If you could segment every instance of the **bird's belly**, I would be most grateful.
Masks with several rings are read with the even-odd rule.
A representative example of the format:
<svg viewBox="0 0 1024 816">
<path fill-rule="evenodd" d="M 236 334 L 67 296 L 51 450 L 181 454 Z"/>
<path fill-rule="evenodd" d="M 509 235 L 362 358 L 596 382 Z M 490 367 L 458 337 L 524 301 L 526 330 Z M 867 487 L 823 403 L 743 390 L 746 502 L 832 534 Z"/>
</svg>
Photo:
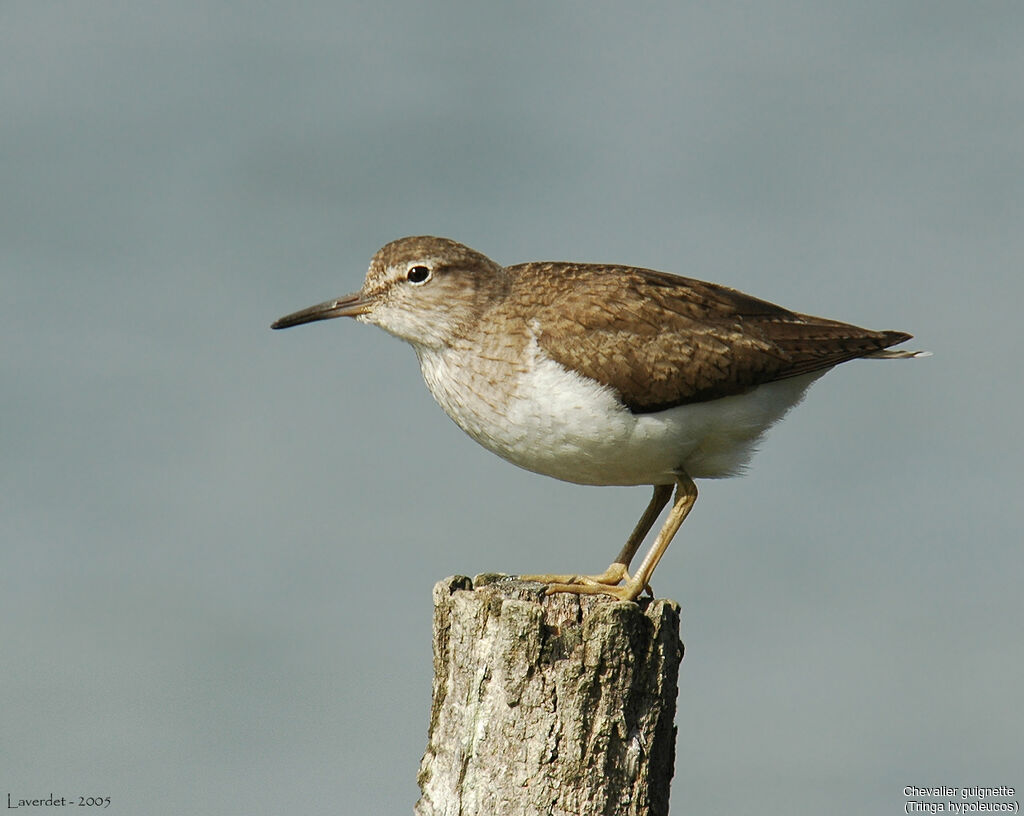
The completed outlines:
<svg viewBox="0 0 1024 816">
<path fill-rule="evenodd" d="M 688 404 L 651 414 L 634 414 L 620 402 L 613 390 L 576 373 L 547 358 L 535 360 L 533 365 L 496 390 L 494 382 L 466 375 L 466 365 L 449 365 L 444 356 L 420 354 L 421 367 L 426 384 L 439 404 L 462 429 L 484 447 L 520 467 L 569 482 L 598 485 L 671 484 L 679 471 L 696 479 L 732 476 L 743 469 L 763 432 L 798 401 L 816 374 L 763 385 L 743 394 L 708 402 Z"/>
</svg>

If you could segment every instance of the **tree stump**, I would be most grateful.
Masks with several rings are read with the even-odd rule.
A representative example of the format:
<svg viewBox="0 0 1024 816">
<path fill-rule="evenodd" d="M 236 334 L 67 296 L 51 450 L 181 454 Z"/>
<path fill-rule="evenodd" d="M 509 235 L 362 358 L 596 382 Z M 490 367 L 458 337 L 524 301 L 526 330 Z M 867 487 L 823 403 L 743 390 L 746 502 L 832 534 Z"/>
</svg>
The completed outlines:
<svg viewBox="0 0 1024 816">
<path fill-rule="evenodd" d="M 428 743 L 418 777 L 422 796 L 415 807 L 416 816 L 584 816 L 605 815 L 656 816 L 667 814 L 670 782 L 673 773 L 678 672 L 683 650 L 679 637 L 679 606 L 672 601 L 644 599 L 638 603 L 618 601 L 606 596 L 545 595 L 544 586 L 495 576 L 454 577 L 434 586 L 434 683 Z"/>
</svg>

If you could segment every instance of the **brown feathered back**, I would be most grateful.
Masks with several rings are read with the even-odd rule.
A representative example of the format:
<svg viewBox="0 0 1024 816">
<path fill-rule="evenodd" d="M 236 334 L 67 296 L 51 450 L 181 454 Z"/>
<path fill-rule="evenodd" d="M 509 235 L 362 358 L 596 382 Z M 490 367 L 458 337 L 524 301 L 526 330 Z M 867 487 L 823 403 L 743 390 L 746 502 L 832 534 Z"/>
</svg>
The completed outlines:
<svg viewBox="0 0 1024 816">
<path fill-rule="evenodd" d="M 554 361 L 613 388 L 633 413 L 651 413 L 682 404 L 706 401 L 743 392 L 760 384 L 825 369 L 851 359 L 867 356 L 912 337 L 897 331 L 876 332 L 836 321 L 796 313 L 730 288 L 650 270 L 629 267 L 586 264 L 530 263 L 507 267 L 540 346 Z"/>
</svg>

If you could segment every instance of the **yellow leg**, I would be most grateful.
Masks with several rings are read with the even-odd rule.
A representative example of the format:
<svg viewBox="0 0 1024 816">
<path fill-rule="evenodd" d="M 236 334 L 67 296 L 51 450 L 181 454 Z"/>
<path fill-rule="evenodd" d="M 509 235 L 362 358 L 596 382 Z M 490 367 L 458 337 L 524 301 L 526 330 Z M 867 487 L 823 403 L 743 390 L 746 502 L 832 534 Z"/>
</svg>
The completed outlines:
<svg viewBox="0 0 1024 816">
<path fill-rule="evenodd" d="M 584 585 L 600 587 L 617 585 L 624 579 L 629 580 L 628 568 L 635 554 L 670 498 L 672 493 L 672 485 L 656 485 L 650 502 L 616 559 L 604 572 L 598 575 L 527 575 L 519 576 L 522 580 L 533 581 L 554 585 L 567 585 L 575 587 Z"/>
<path fill-rule="evenodd" d="M 611 586 L 594 583 L 550 583 L 547 593 L 564 592 L 583 594 L 607 594 L 623 600 L 635 600 L 648 584 L 656 567 L 672 539 L 692 508 L 697 498 L 697 488 L 693 481 L 683 473 L 676 477 L 677 488 L 675 501 L 663 526 L 636 573 L 621 586 Z"/>
</svg>

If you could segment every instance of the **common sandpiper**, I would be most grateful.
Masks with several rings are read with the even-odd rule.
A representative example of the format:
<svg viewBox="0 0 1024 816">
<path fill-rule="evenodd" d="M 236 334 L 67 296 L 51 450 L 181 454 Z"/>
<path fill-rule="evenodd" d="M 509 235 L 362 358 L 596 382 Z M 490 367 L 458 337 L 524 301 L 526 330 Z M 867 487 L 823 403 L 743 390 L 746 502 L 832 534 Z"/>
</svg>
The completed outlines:
<svg viewBox="0 0 1024 816">
<path fill-rule="evenodd" d="M 612 565 L 599 575 L 536 575 L 519 577 L 547 583 L 549 592 L 601 593 L 633 601 L 647 588 L 657 564 L 698 497 L 694 479 L 729 477 L 743 470 L 764 433 L 800 401 L 811 383 L 836 365 L 857 358 L 913 358 L 928 353 L 888 349 L 912 337 L 900 331 L 876 331 L 795 312 L 720 285 L 630 266 L 563 262 L 533 262 L 504 267 L 469 247 L 445 238 L 422 236 L 398 239 L 376 252 L 360 291 L 287 315 L 271 325 L 275 329 L 344 316 L 378 326 L 413 346 L 425 382 L 436 401 L 461 429 L 484 447 L 522 468 L 569 482 L 592 485 L 653 485 L 653 497 Z M 628 572 L 634 556 L 676 488 L 676 495 L 666 521 L 636 571 Z"/>
</svg>

